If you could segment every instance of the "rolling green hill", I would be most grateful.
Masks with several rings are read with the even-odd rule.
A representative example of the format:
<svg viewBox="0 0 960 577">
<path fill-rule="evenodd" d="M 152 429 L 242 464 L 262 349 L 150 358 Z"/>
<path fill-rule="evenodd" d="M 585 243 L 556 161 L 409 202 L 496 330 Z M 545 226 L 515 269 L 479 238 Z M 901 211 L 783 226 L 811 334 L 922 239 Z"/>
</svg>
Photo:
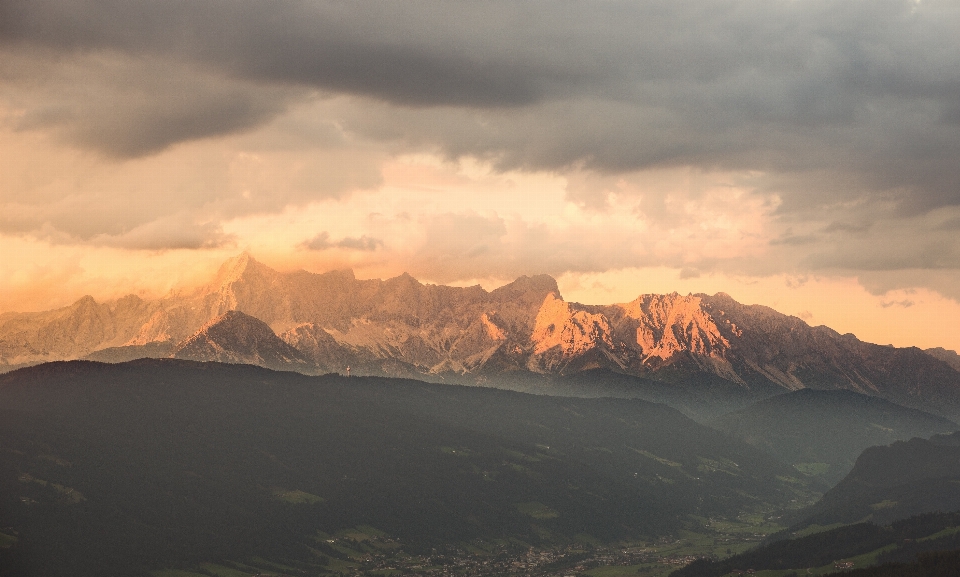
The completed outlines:
<svg viewBox="0 0 960 577">
<path fill-rule="evenodd" d="M 832 575 L 837 567 L 864 569 L 863 575 L 898 575 L 902 573 L 891 572 L 897 567 L 903 570 L 902 574 L 931 575 L 935 573 L 908 572 L 921 567 L 908 566 L 924 553 L 960 549 L 960 512 L 926 514 L 896 521 L 888 525 L 860 523 L 819 532 L 788 540 L 772 542 L 747 552 L 720 560 L 700 560 L 672 573 L 670 577 L 719 577 L 741 571 L 769 571 L 768 575 L 806 574 L 811 575 Z M 897 563 L 901 565 L 866 570 L 867 567 L 881 565 L 885 563 Z M 956 563 L 955 556 L 945 562 Z M 945 560 L 939 559 L 935 565 Z"/>
<path fill-rule="evenodd" d="M 916 438 L 886 446 L 871 447 L 864 451 L 847 477 L 825 494 L 817 503 L 798 513 L 800 521 L 794 525 L 794 530 L 810 525 L 826 525 L 864 521 L 885 522 L 927 512 L 960 510 L 960 432 L 949 435 L 934 436 L 929 440 Z"/>
<path fill-rule="evenodd" d="M 360 526 L 414 551 L 471 540 L 512 540 L 525 546 L 668 535 L 705 518 L 734 518 L 742 513 L 793 505 L 811 497 L 810 486 L 779 462 L 756 449 L 697 424 L 671 408 L 636 400 L 557 398 L 475 387 L 463 387 L 379 378 L 310 377 L 241 365 L 146 359 L 117 365 L 82 362 L 50 363 L 0 376 L 0 527 L 15 542 L 0 550 L 0 575 L 137 575 L 149 571 L 192 567 L 202 563 L 255 558 L 282 562 L 290 574 L 326 574 L 341 555 L 325 536 Z"/>
<path fill-rule="evenodd" d="M 806 389 L 763 400 L 743 409 L 725 415 L 708 424 L 764 450 L 810 475 L 818 475 L 831 484 L 839 482 L 853 467 L 858 456 L 868 447 L 889 444 L 896 441 L 956 431 L 960 426 L 944 418 L 914 409 L 907 408 L 879 398 L 841 390 L 816 390 Z"/>
</svg>

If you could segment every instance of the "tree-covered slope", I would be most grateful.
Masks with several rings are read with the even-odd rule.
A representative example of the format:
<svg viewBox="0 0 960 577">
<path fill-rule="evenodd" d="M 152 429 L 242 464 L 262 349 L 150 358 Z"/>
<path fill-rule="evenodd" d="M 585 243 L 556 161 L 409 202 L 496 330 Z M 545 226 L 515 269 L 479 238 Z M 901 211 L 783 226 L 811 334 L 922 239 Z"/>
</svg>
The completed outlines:
<svg viewBox="0 0 960 577">
<path fill-rule="evenodd" d="M 126 574 L 252 556 L 298 562 L 304 571 L 318 573 L 331 554 L 320 535 L 360 525 L 374 527 L 414 549 L 473 539 L 514 539 L 535 545 L 585 537 L 602 540 L 671 534 L 697 517 L 732 517 L 744 510 L 783 505 L 806 496 L 803 482 L 790 476 L 790 469 L 755 449 L 700 426 L 668 407 L 635 400 L 556 398 L 474 387 L 457 387 L 376 378 L 310 377 L 247 366 L 168 360 L 143 360 L 117 365 L 84 362 L 52 363 L 0 376 L 0 524 L 19 535 L 16 545 L 0 551 L 5 575 L 71 575 Z"/>
<path fill-rule="evenodd" d="M 737 572 L 772 570 L 822 575 L 836 565 L 859 568 L 886 563 L 899 563 L 902 568 L 915 561 L 917 555 L 937 551 L 960 549 L 960 512 L 919 515 L 884 525 L 861 523 L 845 526 L 792 539 L 772 542 L 749 551 L 720 560 L 699 560 L 672 573 L 670 577 L 719 577 Z M 879 573 L 866 572 L 865 575 L 897 575 L 888 572 L 889 566 Z M 908 573 L 918 575 L 925 573 Z"/>
<path fill-rule="evenodd" d="M 886 400 L 849 391 L 805 389 L 763 400 L 743 409 L 725 415 L 709 424 L 764 450 L 810 474 L 819 475 L 831 484 L 839 482 L 853 467 L 858 456 L 868 447 L 891 444 L 895 441 L 955 432 L 960 426 L 944 418 L 914 409 L 903 407 Z"/>
<path fill-rule="evenodd" d="M 866 449 L 857 460 L 852 471 L 816 503 L 798 514 L 800 521 L 793 527 L 800 528 L 813 524 L 825 525 L 863 521 L 886 522 L 928 512 L 960 510 L 960 433 L 933 437 L 929 440 L 918 438 Z"/>
</svg>

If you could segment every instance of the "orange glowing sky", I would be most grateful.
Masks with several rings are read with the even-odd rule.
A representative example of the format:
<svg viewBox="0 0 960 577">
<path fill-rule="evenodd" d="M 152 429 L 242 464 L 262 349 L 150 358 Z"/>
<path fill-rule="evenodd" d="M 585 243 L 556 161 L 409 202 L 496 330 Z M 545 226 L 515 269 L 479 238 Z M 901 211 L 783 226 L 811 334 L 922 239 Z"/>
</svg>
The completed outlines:
<svg viewBox="0 0 960 577">
<path fill-rule="evenodd" d="M 0 40 L 0 312 L 41 310 L 65 305 L 88 293 L 101 301 L 131 293 L 158 296 L 207 282 L 223 261 L 245 249 L 274 269 L 322 271 L 351 267 L 361 279 L 410 273 L 424 282 L 495 287 L 526 273 L 556 276 L 565 299 L 588 303 L 625 302 L 647 292 L 724 292 L 875 343 L 960 349 L 960 105 L 954 88 L 960 80 L 960 12 L 946 3 L 909 1 L 857 6 L 830 0 L 807 6 L 783 0 L 734 11 L 708 19 L 668 2 L 657 10 L 630 2 L 585 2 L 567 11 L 538 3 L 407 2 L 385 19 L 376 3 L 278 2 L 267 15 L 255 4 L 199 1 L 195 16 L 176 12 L 192 7 L 123 0 L 119 11 L 98 18 L 99 4 L 80 0 L 91 19 L 77 20 L 54 0 L 42 0 L 6 15 Z"/>
</svg>

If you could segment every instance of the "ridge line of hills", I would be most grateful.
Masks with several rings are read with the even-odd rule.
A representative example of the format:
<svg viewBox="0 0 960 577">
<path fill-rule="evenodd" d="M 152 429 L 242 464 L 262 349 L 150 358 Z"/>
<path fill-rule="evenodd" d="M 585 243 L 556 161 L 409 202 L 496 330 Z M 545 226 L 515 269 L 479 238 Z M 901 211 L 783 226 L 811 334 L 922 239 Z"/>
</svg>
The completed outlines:
<svg viewBox="0 0 960 577">
<path fill-rule="evenodd" d="M 236 567 L 229 575 L 256 575 L 259 567 L 286 567 L 278 575 L 332 575 L 388 568 L 376 547 L 354 554 L 329 545 L 348 535 L 377 536 L 394 564 L 405 551 L 447 549 L 454 565 L 475 554 L 463 552 L 466 543 L 507 542 L 507 549 L 568 551 L 571 567 L 594 545 L 637 541 L 667 543 L 681 535 L 687 550 L 712 559 L 744 552 L 724 560 L 698 562 L 678 571 L 677 576 L 718 577 L 736 568 L 802 569 L 857 555 L 857 567 L 887 560 L 903 562 L 939 543 L 956 546 L 959 514 L 908 521 L 910 535 L 896 529 L 899 518 L 960 509 L 960 432 L 860 449 L 853 470 L 815 502 L 829 484 L 735 432 L 725 434 L 693 421 L 675 409 L 638 399 L 560 397 L 378 377 L 311 376 L 241 364 L 170 359 L 142 359 L 118 364 L 83 361 L 53 362 L 0 374 L 0 575 L 199 574 L 221 575 L 209 567 Z M 837 404 L 847 421 L 887 426 L 903 417 L 955 430 L 954 424 L 855 392 L 801 390 L 758 403 L 759 410 L 779 405 L 818 412 L 825 402 Z M 747 551 L 760 532 L 794 540 Z M 634 546 L 635 561 L 654 565 L 665 557 Z M 795 432 L 787 426 L 771 435 Z"/>
<path fill-rule="evenodd" d="M 312 374 L 351 371 L 355 374 L 408 377 L 431 381 L 483 385 L 588 396 L 639 396 L 675 404 L 678 391 L 696 400 L 714 389 L 720 398 L 737 399 L 725 411 L 776 394 L 801 389 L 850 390 L 957 419 L 960 415 L 960 359 L 955 352 L 939 349 L 898 348 L 867 343 L 760 305 L 742 305 L 724 293 L 713 295 L 645 294 L 626 304 L 585 305 L 564 301 L 553 278 L 545 275 L 521 278 L 496 290 L 425 285 L 406 274 L 387 280 L 357 280 L 351 271 L 279 273 L 245 253 L 226 262 L 210 284 L 191 293 L 147 301 L 132 295 L 104 304 L 86 296 L 67 308 L 35 313 L 0 314 L 0 370 L 55 360 L 84 358 L 115 363 L 142 357 L 169 357 L 251 364 Z M 596 374 L 619 381 L 616 387 L 603 389 Z"/>
<path fill-rule="evenodd" d="M 674 409 L 640 400 L 551 397 L 481 387 L 451 386 L 379 377 L 310 376 L 243 365 L 148 358 L 117 365 L 79 361 L 49 363 L 0 375 L 0 540 L 0 576 L 180 575 L 211 563 L 243 563 L 229 575 L 261 574 L 244 568 L 260 559 L 288 567 L 268 573 L 286 575 L 368 574 L 375 560 L 330 546 L 338 536 L 363 531 L 400 540 L 374 553 L 395 556 L 398 543 L 413 553 L 443 548 L 506 546 L 521 549 L 660 538 L 714 518 L 736 519 L 743 511 L 762 513 L 813 500 L 816 484 L 794 476 L 790 467 L 761 451 L 690 420 Z"/>
<path fill-rule="evenodd" d="M 860 454 L 852 471 L 817 502 L 793 514 L 792 526 L 769 537 L 758 547 L 726 558 L 702 559 L 674 572 L 671 577 L 716 577 L 743 573 L 746 568 L 755 571 L 781 571 L 785 574 L 840 575 L 830 569 L 854 569 L 854 575 L 873 576 L 916 575 L 926 577 L 953 576 L 960 570 L 960 493 L 955 489 L 960 481 L 960 431 L 955 433 L 895 442 L 889 445 L 869 447 Z M 948 551 L 949 563 L 940 567 L 924 566 L 924 557 Z"/>
</svg>

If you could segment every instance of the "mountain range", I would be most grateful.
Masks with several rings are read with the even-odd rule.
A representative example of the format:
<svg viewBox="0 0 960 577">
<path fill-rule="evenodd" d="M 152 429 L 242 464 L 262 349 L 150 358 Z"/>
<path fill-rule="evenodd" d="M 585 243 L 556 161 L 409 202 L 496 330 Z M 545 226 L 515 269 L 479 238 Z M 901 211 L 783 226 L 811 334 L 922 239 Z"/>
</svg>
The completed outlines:
<svg viewBox="0 0 960 577">
<path fill-rule="evenodd" d="M 85 359 L 118 362 L 144 357 L 167 357 L 252 364 L 313 374 L 351 371 L 355 374 L 414 377 L 425 380 L 548 391 L 559 382 L 576 383 L 574 395 L 641 396 L 651 382 L 662 389 L 719 387 L 737 393 L 747 403 L 779 393 L 802 389 L 849 390 L 957 418 L 960 414 L 960 356 L 943 349 L 898 348 L 868 343 L 760 305 L 742 305 L 726 294 L 642 294 L 631 302 L 608 305 L 584 305 L 563 300 L 555 280 L 545 275 L 520 278 L 495 290 L 423 284 L 407 274 L 385 280 L 359 280 L 351 271 L 311 272 L 277 272 L 245 253 L 226 262 L 211 283 L 193 291 L 148 301 L 134 295 L 101 304 L 88 296 L 67 307 L 51 311 L 0 314 L 0 368 L 7 370 L 54 360 Z M 623 390 L 611 392 L 576 376 L 598 373 L 618 378 Z"/>
</svg>

